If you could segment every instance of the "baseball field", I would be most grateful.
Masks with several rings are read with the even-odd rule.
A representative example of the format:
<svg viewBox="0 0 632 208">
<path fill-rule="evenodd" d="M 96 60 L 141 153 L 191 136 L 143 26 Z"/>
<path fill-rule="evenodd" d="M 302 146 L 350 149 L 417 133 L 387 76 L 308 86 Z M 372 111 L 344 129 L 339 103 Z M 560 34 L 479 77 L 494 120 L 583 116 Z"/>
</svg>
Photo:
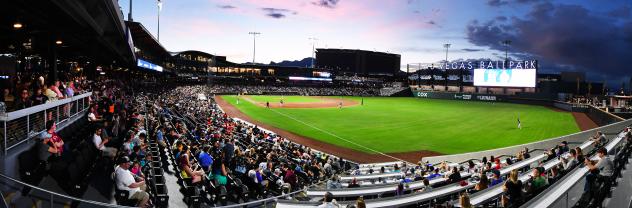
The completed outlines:
<svg viewBox="0 0 632 208">
<path fill-rule="evenodd" d="M 287 131 L 304 137 L 352 150 L 371 154 L 382 153 L 399 153 L 421 151 L 428 151 L 440 154 L 451 154 L 478 151 L 522 144 L 574 133 L 580 130 L 572 114 L 541 106 L 504 103 L 409 98 L 377 97 L 343 97 L 269 96 L 232 96 L 226 95 L 221 98 L 254 121 Z M 518 129 L 518 119 L 523 127 Z M 266 102 L 271 106 L 266 108 Z M 283 105 L 279 102 L 283 98 Z"/>
</svg>

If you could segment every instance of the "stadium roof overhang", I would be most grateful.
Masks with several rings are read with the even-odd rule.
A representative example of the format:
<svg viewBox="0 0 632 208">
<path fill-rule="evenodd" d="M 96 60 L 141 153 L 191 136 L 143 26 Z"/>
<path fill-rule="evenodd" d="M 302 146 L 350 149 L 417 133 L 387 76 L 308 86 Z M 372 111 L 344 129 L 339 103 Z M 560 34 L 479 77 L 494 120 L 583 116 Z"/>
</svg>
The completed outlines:
<svg viewBox="0 0 632 208">
<path fill-rule="evenodd" d="M 162 62 L 167 58 L 171 56 L 171 55 L 157 40 L 142 24 L 138 22 L 134 22 L 126 21 L 126 23 L 131 31 L 131 35 L 133 39 L 135 47 L 147 53 L 150 53 L 154 58 L 159 59 L 154 61 Z"/>
<path fill-rule="evenodd" d="M 135 63 L 132 48 L 128 42 L 126 30 L 123 23 L 122 13 L 116 0 L 85 0 L 81 1 L 69 0 L 42 1 L 36 0 L 22 0 L 20 1 L 3 1 L 0 11 L 3 15 L 0 19 L 0 53 L 19 53 L 23 55 L 34 55 L 50 56 L 54 48 L 58 58 L 73 58 L 82 57 L 90 61 L 111 64 L 115 62 L 127 65 Z"/>
</svg>

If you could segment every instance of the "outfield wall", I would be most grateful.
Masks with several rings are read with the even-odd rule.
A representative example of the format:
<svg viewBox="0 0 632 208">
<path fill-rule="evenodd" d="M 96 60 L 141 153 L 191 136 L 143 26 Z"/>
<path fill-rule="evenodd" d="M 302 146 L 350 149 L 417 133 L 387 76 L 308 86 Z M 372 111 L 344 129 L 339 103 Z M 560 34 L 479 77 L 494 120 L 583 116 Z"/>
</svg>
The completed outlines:
<svg viewBox="0 0 632 208">
<path fill-rule="evenodd" d="M 595 135 L 597 131 L 601 131 L 606 134 L 608 139 L 611 139 L 614 134 L 618 133 L 626 127 L 632 125 L 632 119 L 622 121 L 596 128 L 564 136 L 536 142 L 508 147 L 490 150 L 460 154 L 429 157 L 423 158 L 423 161 L 428 161 L 433 164 L 439 163 L 443 161 L 457 162 L 461 162 L 473 159 L 480 159 L 484 157 L 488 157 L 492 155 L 496 156 L 507 155 L 514 155 L 525 147 L 529 148 L 530 150 L 539 149 L 549 149 L 561 143 L 561 141 L 567 141 L 572 144 L 571 147 L 575 147 L 589 139 L 589 137 Z"/>
</svg>

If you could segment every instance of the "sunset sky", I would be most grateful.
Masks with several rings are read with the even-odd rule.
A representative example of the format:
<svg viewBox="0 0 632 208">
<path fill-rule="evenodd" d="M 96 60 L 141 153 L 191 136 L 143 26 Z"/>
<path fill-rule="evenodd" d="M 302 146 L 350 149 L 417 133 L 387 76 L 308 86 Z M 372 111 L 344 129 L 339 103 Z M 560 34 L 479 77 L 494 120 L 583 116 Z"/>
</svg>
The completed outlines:
<svg viewBox="0 0 632 208">
<path fill-rule="evenodd" d="M 240 63 L 252 61 L 253 40 L 250 31 L 256 31 L 262 33 L 257 38 L 257 49 L 256 62 L 267 63 L 271 61 L 296 60 L 311 56 L 312 44 L 310 37 L 318 38 L 316 48 L 342 48 L 372 50 L 401 54 L 402 64 L 435 62 L 445 59 L 444 43 L 451 43 L 448 59 L 504 59 L 504 48 L 500 41 L 507 39 L 512 41 L 508 54 L 515 59 L 539 59 L 542 72 L 573 71 L 584 71 L 592 79 L 598 81 L 606 79 L 616 82 L 629 81 L 632 70 L 628 61 L 632 55 L 632 0 L 576 0 L 553 1 L 529 0 L 491 0 L 487 1 L 457 0 L 436 1 L 422 0 L 162 0 L 160 41 L 169 51 L 198 50 L 227 57 L 229 61 Z M 135 0 L 132 17 L 156 36 L 157 15 L 158 9 L 155 0 Z M 124 13 L 127 18 L 129 0 L 119 0 Z"/>
</svg>

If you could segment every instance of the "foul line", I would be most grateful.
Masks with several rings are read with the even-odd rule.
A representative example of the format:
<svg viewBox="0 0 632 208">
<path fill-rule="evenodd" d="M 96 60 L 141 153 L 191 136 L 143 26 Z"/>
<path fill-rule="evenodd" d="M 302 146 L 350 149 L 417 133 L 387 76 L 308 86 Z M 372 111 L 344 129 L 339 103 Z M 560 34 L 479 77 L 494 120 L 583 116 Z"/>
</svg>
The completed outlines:
<svg viewBox="0 0 632 208">
<path fill-rule="evenodd" d="M 351 141 L 341 137 L 337 135 L 307 123 L 288 115 L 280 112 L 271 108 L 269 109 L 273 111 L 276 113 L 296 121 L 314 129 L 322 132 L 337 138 L 345 141 L 352 144 L 377 153 L 384 156 L 389 157 L 398 161 L 399 161 L 406 163 L 410 163 L 402 159 L 389 155 L 362 145 Z"/>
</svg>

